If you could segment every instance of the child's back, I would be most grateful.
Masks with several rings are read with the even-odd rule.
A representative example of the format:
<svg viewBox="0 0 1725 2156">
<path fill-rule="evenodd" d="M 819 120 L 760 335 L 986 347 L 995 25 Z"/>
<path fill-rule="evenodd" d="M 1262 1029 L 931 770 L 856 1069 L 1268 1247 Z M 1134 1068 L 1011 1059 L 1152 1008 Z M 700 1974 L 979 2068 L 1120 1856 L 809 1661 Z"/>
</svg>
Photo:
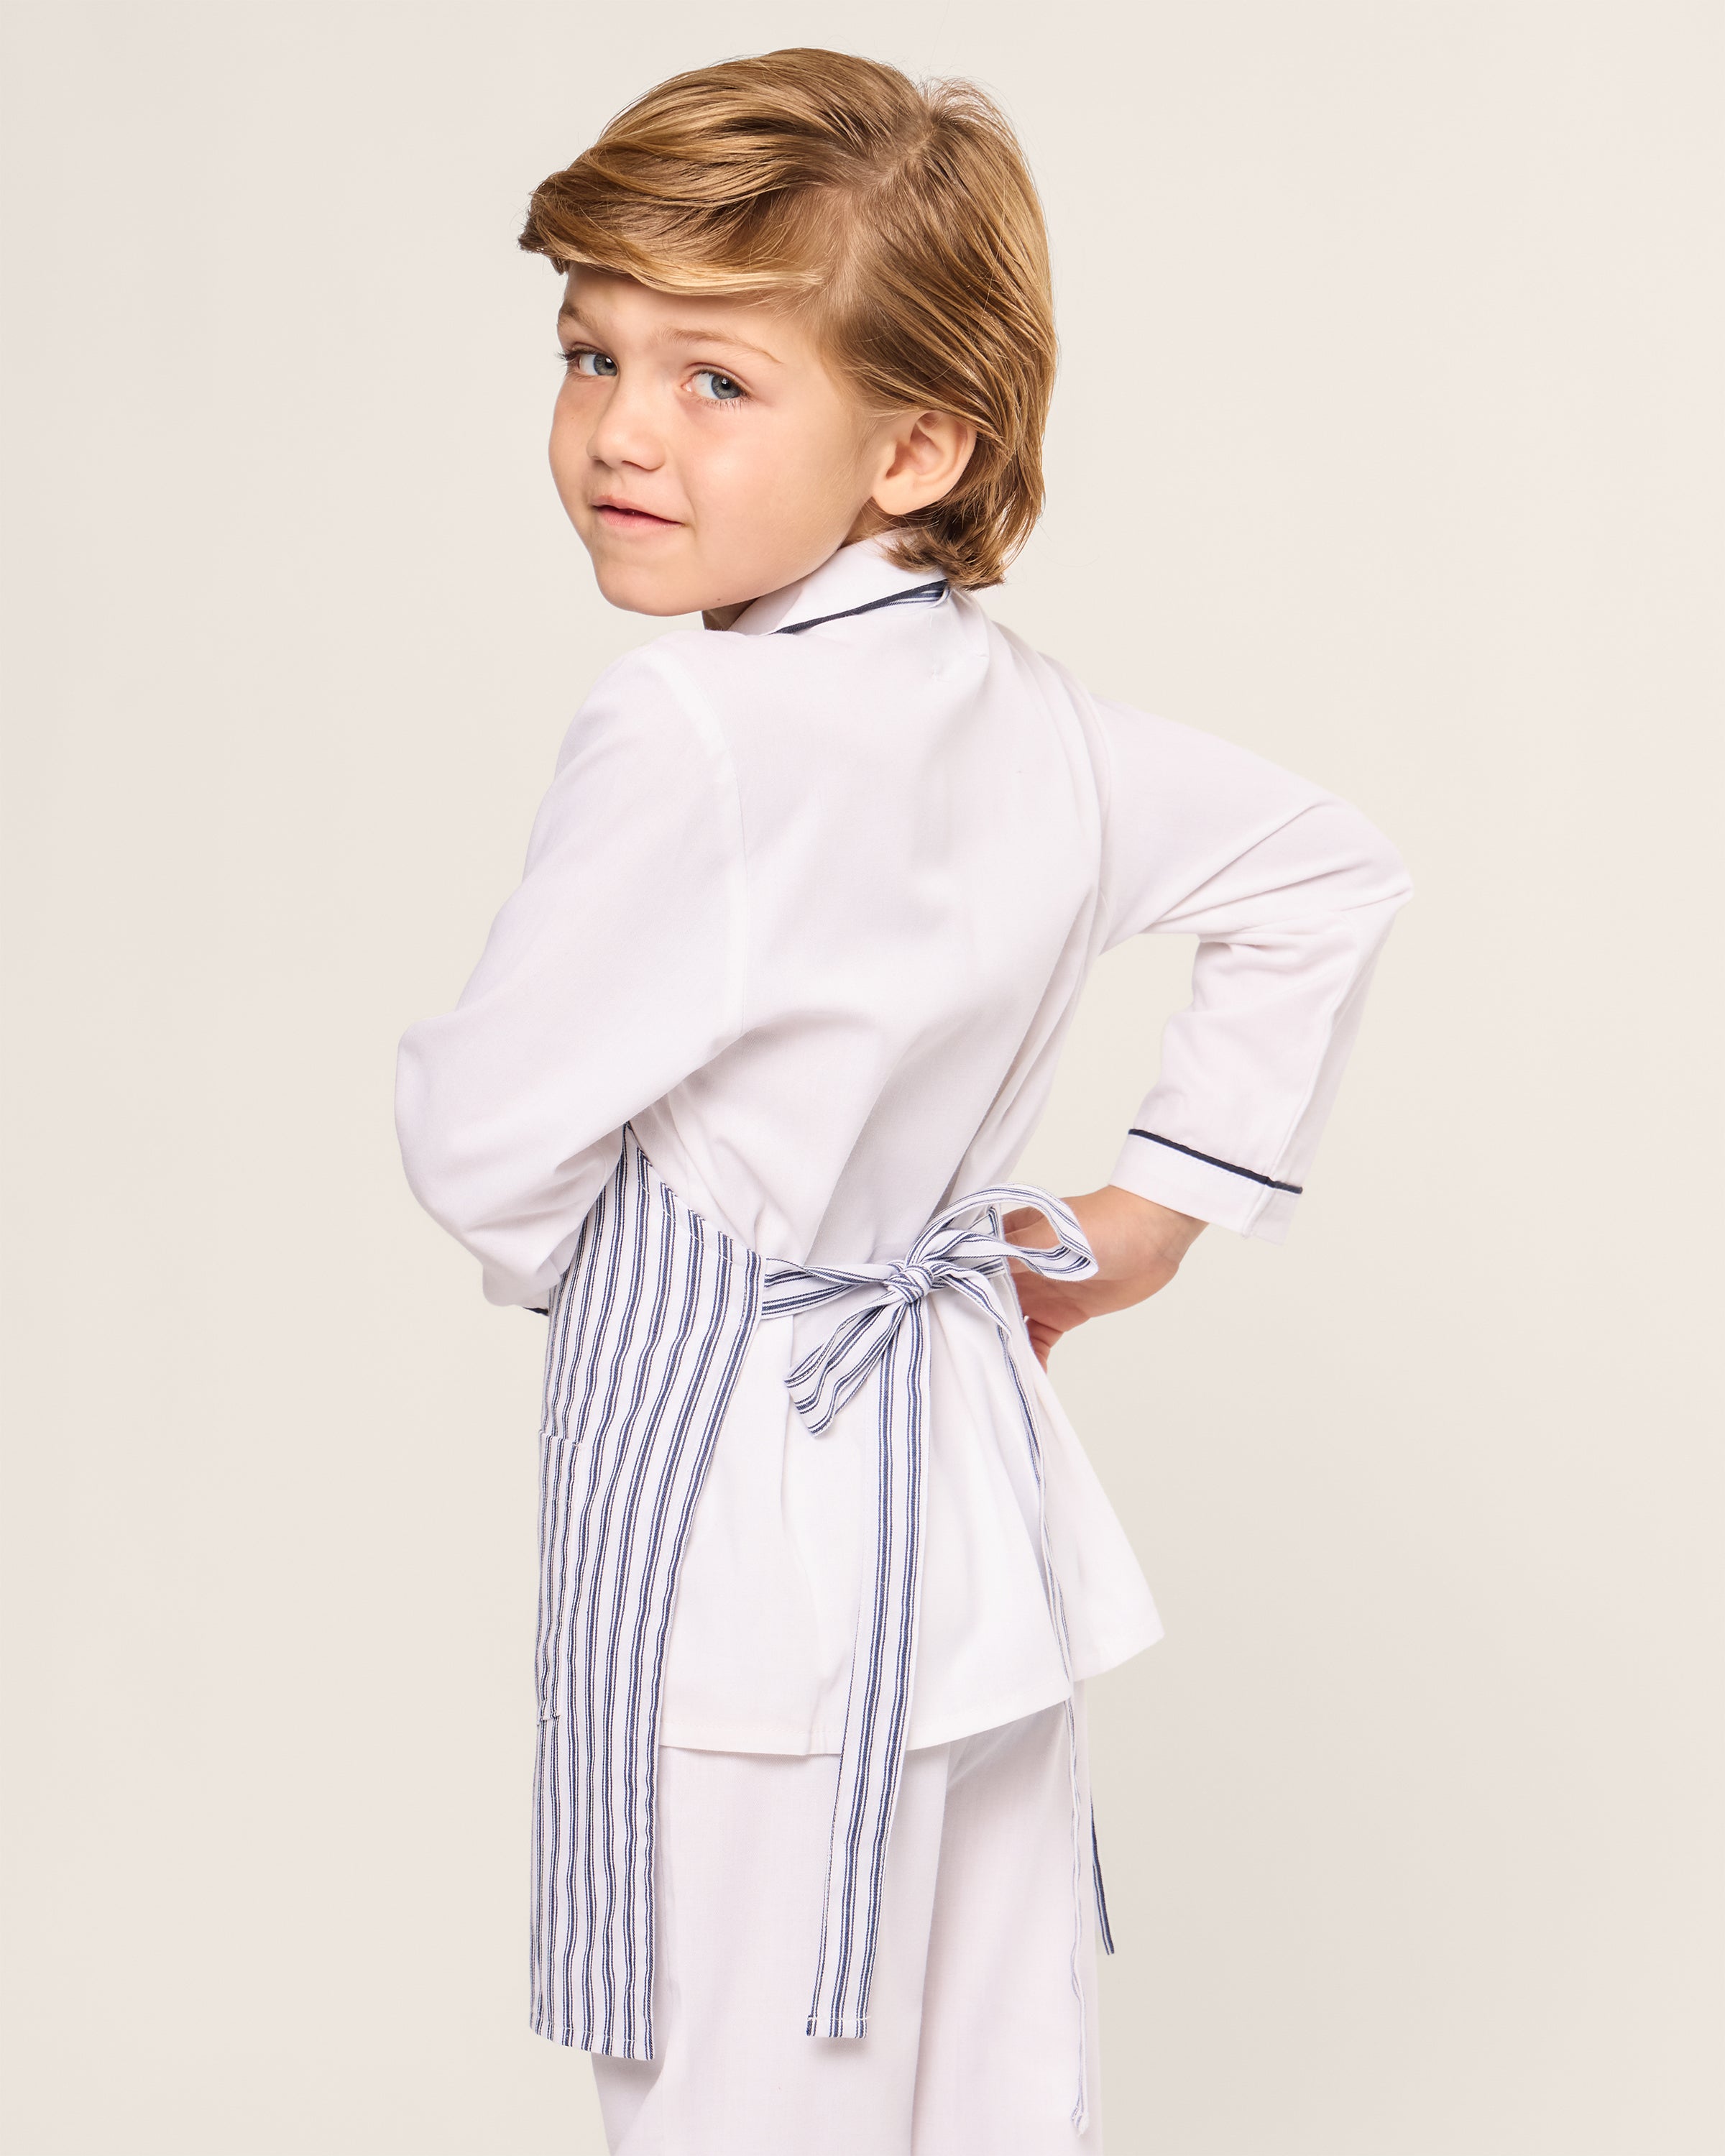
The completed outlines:
<svg viewBox="0 0 1725 2156">
<path fill-rule="evenodd" d="M 542 1306 L 567 1266 L 588 1210 L 616 1171 L 624 1122 L 685 1204 L 761 1256 L 844 1266 L 900 1260 L 944 1204 L 1008 1178 L 1045 1103 L 1060 1043 L 1095 957 L 1132 933 L 1162 927 L 1201 936 L 1193 1009 L 1169 1025 L 1161 1074 L 1120 1149 L 1117 1184 L 1280 1240 L 1346 1055 L 1365 978 L 1407 883 L 1394 852 L 1358 813 L 1312 784 L 1210 736 L 1098 700 L 943 583 L 897 567 L 867 541 L 749 609 L 731 631 L 663 636 L 611 668 L 570 728 L 515 892 L 456 1010 L 411 1028 L 401 1048 L 403 1156 L 421 1201 L 483 1260 L 492 1299 Z M 828 1312 L 754 1334 L 690 1537 L 666 1680 L 665 1739 L 764 1751 L 835 1748 L 842 1731 L 870 1486 L 865 1402 L 814 1445 L 790 1407 L 784 1378 Z M 1060 1696 L 1065 1682 L 1035 1564 L 1036 1503 L 1009 1368 L 974 1310 L 931 1302 L 930 1491 L 912 1743 L 988 1726 Z M 1091 1676 L 1140 1650 L 1160 1630 L 1141 1570 L 1033 1355 L 1018 1370 L 1048 1419 L 1049 1517 L 1066 1568 L 1075 1673 Z"/>
</svg>

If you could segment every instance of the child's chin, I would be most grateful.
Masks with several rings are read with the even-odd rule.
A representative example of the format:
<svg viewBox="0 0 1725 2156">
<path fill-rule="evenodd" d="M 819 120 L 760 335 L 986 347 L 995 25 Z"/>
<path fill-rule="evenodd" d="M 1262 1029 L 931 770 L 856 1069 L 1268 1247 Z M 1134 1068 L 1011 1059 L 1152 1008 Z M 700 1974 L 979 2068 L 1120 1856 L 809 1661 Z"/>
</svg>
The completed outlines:
<svg viewBox="0 0 1725 2156">
<path fill-rule="evenodd" d="M 688 578 L 655 572 L 649 566 L 594 560 L 595 578 L 603 598 L 617 608 L 652 616 L 672 616 L 700 611 L 708 602 L 699 594 Z"/>
</svg>

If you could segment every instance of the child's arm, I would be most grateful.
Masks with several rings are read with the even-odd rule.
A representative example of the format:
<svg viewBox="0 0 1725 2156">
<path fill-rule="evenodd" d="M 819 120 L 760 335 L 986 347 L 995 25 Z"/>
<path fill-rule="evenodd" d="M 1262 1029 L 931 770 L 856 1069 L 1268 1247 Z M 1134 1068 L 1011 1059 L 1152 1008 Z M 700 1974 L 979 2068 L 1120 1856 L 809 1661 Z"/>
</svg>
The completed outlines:
<svg viewBox="0 0 1725 2156">
<path fill-rule="evenodd" d="M 396 1121 L 408 1179 L 423 1206 L 482 1262 L 485 1296 L 496 1304 L 542 1305 L 571 1258 L 582 1222 L 615 1167 L 623 1124 L 734 1041 L 742 1029 L 743 906 L 740 816 L 727 752 L 709 720 L 691 709 L 649 653 L 634 653 L 603 675 L 569 728 L 532 829 L 522 881 L 496 916 L 480 959 L 453 1011 L 414 1024 L 402 1038 L 397 1063 Z"/>
<path fill-rule="evenodd" d="M 1166 1025 L 1158 1080 L 1139 1106 L 1106 1188 L 1072 1201 L 1102 1266 L 1091 1280 L 1064 1285 L 1020 1278 L 1020 1295 L 1040 1353 L 1082 1319 L 1142 1300 L 1171 1280 L 1184 1251 L 1207 1221 L 1276 1242 L 1284 1240 L 1357 1032 L 1367 988 L 1394 914 L 1412 888 L 1397 850 L 1356 808 L 1266 759 L 1191 728 L 1117 705 L 1096 703 L 1109 788 L 1104 807 L 1102 950 L 1143 932 L 1197 935 L 1191 1004 Z M 1013 1216 L 1022 1240 L 1044 1242 L 1036 1216 Z"/>
</svg>

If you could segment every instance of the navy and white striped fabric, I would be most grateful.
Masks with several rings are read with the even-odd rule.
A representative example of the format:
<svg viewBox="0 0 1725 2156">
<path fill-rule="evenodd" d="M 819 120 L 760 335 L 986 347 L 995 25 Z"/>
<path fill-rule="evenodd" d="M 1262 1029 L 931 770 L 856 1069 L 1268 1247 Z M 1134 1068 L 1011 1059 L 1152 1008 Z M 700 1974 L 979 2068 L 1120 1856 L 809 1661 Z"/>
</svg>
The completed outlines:
<svg viewBox="0 0 1725 2156">
<path fill-rule="evenodd" d="M 654 1826 L 661 1680 L 680 1563 L 705 1476 L 758 1312 L 762 1261 L 694 1211 L 660 1178 L 629 1130 L 616 1173 L 586 1219 L 572 1261 L 551 1295 L 541 1441 L 539 1724 L 532 1840 L 531 2026 L 555 2041 L 618 2056 L 652 2059 Z"/>
<path fill-rule="evenodd" d="M 787 1381 L 803 1423 L 818 1438 L 871 1377 L 875 1381 L 876 1517 L 864 1573 L 807 2034 L 859 2039 L 865 2035 L 888 1838 L 900 1781 L 915 1671 L 926 1475 L 927 1296 L 947 1291 L 964 1297 L 997 1328 L 1013 1379 L 1038 1494 L 1040 1561 L 1064 1664 L 1071 1678 L 1069 1631 L 1049 1540 L 1036 1416 L 1009 1348 L 1017 1312 L 1008 1276 L 1012 1258 L 1049 1277 L 1086 1277 L 1096 1263 L 1070 1209 L 1034 1185 L 1001 1184 L 968 1195 L 936 1216 L 902 1260 L 843 1268 L 763 1260 L 686 1206 L 626 1128 L 618 1171 L 595 1206 L 550 1303 L 542 1452 L 539 1750 L 534 1820 L 533 2028 L 557 2041 L 620 2056 L 652 2059 L 654 1810 L 661 1676 L 680 1561 L 702 1482 L 754 1325 L 861 1295 L 867 1298 L 793 1368 Z M 1074 1914 L 1071 1972 L 1079 2019 L 1077 2130 L 1086 2124 L 1085 2013 L 1080 1953 L 1086 1840 L 1102 1942 L 1111 1953 L 1093 1820 L 1084 1830 L 1074 1701 L 1065 1701 L 1072 1809 Z M 1014 1205 L 1042 1211 L 1058 1237 L 1052 1249 L 1031 1249 L 1004 1240 L 999 1215 Z"/>
</svg>

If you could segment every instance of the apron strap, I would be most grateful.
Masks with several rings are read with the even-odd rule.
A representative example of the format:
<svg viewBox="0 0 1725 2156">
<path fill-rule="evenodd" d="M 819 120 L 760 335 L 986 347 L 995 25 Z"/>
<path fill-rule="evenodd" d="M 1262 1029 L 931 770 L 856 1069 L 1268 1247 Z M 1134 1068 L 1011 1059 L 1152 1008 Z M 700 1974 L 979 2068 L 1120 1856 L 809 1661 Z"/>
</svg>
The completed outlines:
<svg viewBox="0 0 1725 2156">
<path fill-rule="evenodd" d="M 927 1414 L 927 1297 L 944 1289 L 964 1296 L 995 1325 L 1019 1404 L 1037 1494 L 1039 1562 L 1069 1689 L 1065 1705 L 1071 1813 L 1074 1926 L 1070 1967 L 1078 2016 L 1078 2087 L 1071 2121 L 1081 2133 L 1087 2123 L 1086 2028 L 1081 1955 L 1085 1841 L 1101 1909 L 1093 1815 L 1085 1832 L 1070 1636 L 1050 1541 L 1038 1420 L 1013 1353 L 1020 1323 L 1014 1296 L 1009 1316 L 991 1288 L 1015 1259 L 1045 1277 L 1081 1278 L 1096 1273 L 1097 1263 L 1076 1218 L 1060 1199 L 1034 1185 L 998 1184 L 964 1197 L 935 1217 L 902 1260 L 846 1268 L 766 1260 L 760 1313 L 762 1321 L 793 1316 L 863 1291 L 869 1299 L 791 1368 L 786 1382 L 803 1424 L 819 1438 L 872 1376 L 876 1384 L 876 1529 L 865 1562 L 830 1835 L 819 1948 L 806 2034 L 831 2037 L 865 2036 L 879 1928 L 886 1849 L 901 1774 L 915 1667 L 920 1609 Z M 1022 1246 L 1003 1239 L 1000 1214 L 1015 1205 L 1040 1210 L 1056 1231 L 1052 1248 Z"/>
</svg>

